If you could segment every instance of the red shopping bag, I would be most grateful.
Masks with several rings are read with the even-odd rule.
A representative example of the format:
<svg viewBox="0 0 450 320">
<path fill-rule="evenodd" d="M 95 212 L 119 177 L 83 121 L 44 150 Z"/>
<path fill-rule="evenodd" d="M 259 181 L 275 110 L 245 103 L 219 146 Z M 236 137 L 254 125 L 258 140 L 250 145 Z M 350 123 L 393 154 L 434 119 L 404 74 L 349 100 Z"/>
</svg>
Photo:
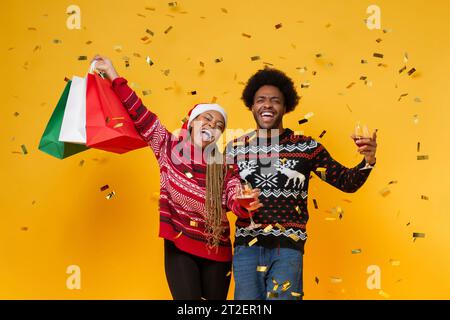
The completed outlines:
<svg viewBox="0 0 450 320">
<path fill-rule="evenodd" d="M 148 145 L 135 129 L 134 124 L 125 108 L 114 92 L 110 81 L 102 78 L 97 73 L 89 73 L 87 77 L 86 102 L 86 135 L 87 141 L 86 145 L 92 148 L 108 151 L 121 154 L 126 152 L 144 147 Z"/>
</svg>

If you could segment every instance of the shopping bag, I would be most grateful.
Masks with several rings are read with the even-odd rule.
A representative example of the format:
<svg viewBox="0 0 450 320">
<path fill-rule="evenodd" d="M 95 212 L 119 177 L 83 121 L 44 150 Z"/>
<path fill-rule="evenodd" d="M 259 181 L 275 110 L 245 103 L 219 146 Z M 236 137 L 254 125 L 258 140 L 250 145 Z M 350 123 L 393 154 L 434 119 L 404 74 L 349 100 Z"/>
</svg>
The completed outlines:
<svg viewBox="0 0 450 320">
<path fill-rule="evenodd" d="M 71 85 L 71 81 L 68 81 L 62 94 L 45 129 L 40 141 L 38 149 L 55 157 L 61 159 L 65 158 L 88 149 L 85 145 L 76 144 L 59 141 L 59 137 L 66 104 Z"/>
<path fill-rule="evenodd" d="M 68 142 L 82 144 L 86 144 L 86 78 L 73 76 L 68 96 L 60 133 L 59 140 L 64 142 Z"/>
<path fill-rule="evenodd" d="M 96 73 L 92 72 L 95 66 L 95 61 L 91 66 L 90 72 L 87 76 L 86 103 L 86 131 L 87 141 L 86 145 L 93 148 L 121 154 L 126 152 L 144 147 L 148 145 L 135 129 L 134 124 L 125 108 L 113 90 L 110 81 L 101 77 Z"/>
</svg>

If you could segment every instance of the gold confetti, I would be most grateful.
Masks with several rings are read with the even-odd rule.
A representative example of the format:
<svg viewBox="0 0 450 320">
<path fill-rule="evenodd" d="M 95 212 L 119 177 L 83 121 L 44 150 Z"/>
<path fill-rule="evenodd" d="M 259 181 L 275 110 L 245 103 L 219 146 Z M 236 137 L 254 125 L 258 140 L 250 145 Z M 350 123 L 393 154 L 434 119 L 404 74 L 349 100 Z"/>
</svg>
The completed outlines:
<svg viewBox="0 0 450 320">
<path fill-rule="evenodd" d="M 295 209 L 298 214 L 300 214 L 301 213 L 300 208 L 299 206 L 296 206 Z"/>
<path fill-rule="evenodd" d="M 150 35 L 153 36 L 154 36 L 154 32 L 149 29 L 146 29 L 145 32 Z"/>
<path fill-rule="evenodd" d="M 409 96 L 408 95 L 408 93 L 404 93 L 403 95 L 402 93 L 398 99 L 399 102 L 403 97 Z"/>
<path fill-rule="evenodd" d="M 398 260 L 390 259 L 389 261 L 392 266 L 400 266 L 400 261 Z"/>
<path fill-rule="evenodd" d="M 117 52 L 118 53 L 122 52 L 122 46 L 120 45 L 115 45 L 114 47 L 113 45 L 113 50 Z"/>
<path fill-rule="evenodd" d="M 115 195 L 115 191 L 114 191 L 110 192 L 110 193 L 106 195 L 106 199 L 108 200 L 112 199 Z"/>
<path fill-rule="evenodd" d="M 142 93 L 144 96 L 149 95 L 153 92 L 152 91 L 148 89 L 149 90 L 143 90 Z"/>
<path fill-rule="evenodd" d="M 314 113 L 312 112 L 307 112 L 309 113 L 305 114 L 304 118 L 307 119 L 309 119 L 313 117 L 314 115 Z"/>
<path fill-rule="evenodd" d="M 274 292 L 267 292 L 267 298 L 278 298 L 278 293 Z"/>
<path fill-rule="evenodd" d="M 387 299 L 390 298 L 390 295 L 382 290 L 380 290 L 379 293 L 382 297 L 387 298 Z"/>
<path fill-rule="evenodd" d="M 321 167 L 319 167 L 315 170 L 319 172 L 322 180 L 326 180 L 326 170 L 328 169 Z"/>
<path fill-rule="evenodd" d="M 404 55 L 403 59 L 404 63 L 407 63 L 409 59 L 409 57 L 407 52 L 405 52 Z"/>
<path fill-rule="evenodd" d="M 362 250 L 360 249 L 352 249 L 351 252 L 353 254 L 358 254 L 362 252 Z"/>
<path fill-rule="evenodd" d="M 198 222 L 194 220 L 190 220 L 190 226 L 197 227 L 198 227 Z"/>
<path fill-rule="evenodd" d="M 283 232 L 287 231 L 285 229 L 281 224 L 277 223 L 276 222 L 275 227 L 279 228 L 282 232 Z"/>
<path fill-rule="evenodd" d="M 250 247 L 255 244 L 258 240 L 259 239 L 255 238 L 251 240 L 248 244 L 249 248 Z"/>
<path fill-rule="evenodd" d="M 152 60 L 148 55 L 146 59 L 147 64 L 149 64 L 151 66 L 154 64 Z"/>
<path fill-rule="evenodd" d="M 250 38 L 251 38 L 251 35 L 250 34 L 243 33 L 241 34 L 243 37 Z"/>
<path fill-rule="evenodd" d="M 413 238 L 425 238 L 425 233 L 420 233 L 414 232 L 413 234 Z"/>
<path fill-rule="evenodd" d="M 429 197 L 424 195 L 421 195 L 421 199 L 424 200 L 429 200 Z"/>
<path fill-rule="evenodd" d="M 296 297 L 294 298 L 299 299 L 303 296 L 301 295 L 303 294 L 295 292 L 291 292 L 291 296 Z"/>
<path fill-rule="evenodd" d="M 184 232 L 180 231 L 174 238 L 174 240 L 178 239 L 182 234 Z"/>
<path fill-rule="evenodd" d="M 19 116 L 19 112 L 14 112 L 14 114 L 12 114 L 16 117 Z"/>
<path fill-rule="evenodd" d="M 382 58 L 384 57 L 384 55 L 380 53 L 373 53 L 373 57 Z"/>
<path fill-rule="evenodd" d="M 323 130 L 321 134 L 320 133 L 319 138 L 321 138 L 325 135 L 327 131 L 325 130 Z"/>
<path fill-rule="evenodd" d="M 417 145 L 417 152 L 420 152 L 420 142 L 418 142 Z"/>
<path fill-rule="evenodd" d="M 91 42 L 90 40 L 86 42 L 86 45 L 88 45 L 92 44 L 92 40 Z"/>
<path fill-rule="evenodd" d="M 251 61 L 255 61 L 260 60 L 260 56 L 252 56 L 251 59 Z"/>
<path fill-rule="evenodd" d="M 266 233 L 267 233 L 273 229 L 273 226 L 271 225 L 269 225 L 267 226 L 262 230 Z"/>
<path fill-rule="evenodd" d="M 399 70 L 399 74 L 400 74 L 408 68 L 405 66 L 403 67 Z"/>
<path fill-rule="evenodd" d="M 408 76 L 410 76 L 417 70 L 415 68 L 411 68 L 408 72 Z"/>
<path fill-rule="evenodd" d="M 197 93 L 197 91 L 191 91 L 187 93 L 191 95 L 196 95 Z"/>
<path fill-rule="evenodd" d="M 428 160 L 429 158 L 429 156 L 427 155 L 419 155 L 418 157 L 417 155 L 417 160 Z"/>
<path fill-rule="evenodd" d="M 266 266 L 257 266 L 257 267 L 256 271 L 259 272 L 263 272 L 263 273 L 267 271 L 268 267 Z"/>
<path fill-rule="evenodd" d="M 54 44 L 58 44 L 62 43 L 62 41 L 58 39 L 54 39 L 53 42 Z"/>
<path fill-rule="evenodd" d="M 291 286 L 291 284 L 289 280 L 286 281 L 281 284 L 282 288 L 281 291 L 284 292 L 288 290 Z"/>
<path fill-rule="evenodd" d="M 282 27 L 282 23 L 280 23 L 276 25 L 275 26 L 276 29 L 280 29 Z"/>
<path fill-rule="evenodd" d="M 194 178 L 193 177 L 193 174 L 191 172 L 187 171 L 185 171 L 184 174 L 190 179 Z"/>
<path fill-rule="evenodd" d="M 384 197 L 385 197 L 391 193 L 390 189 L 386 187 L 387 188 L 385 188 L 381 190 L 380 189 L 380 194 Z"/>
<path fill-rule="evenodd" d="M 177 2 L 170 2 L 169 1 L 168 6 L 173 8 L 177 6 Z"/>
<path fill-rule="evenodd" d="M 319 209 L 318 208 L 317 200 L 315 199 L 313 199 L 313 202 L 315 209 Z"/>
<path fill-rule="evenodd" d="M 173 27 L 171 26 L 170 26 L 163 32 L 166 34 L 171 31 Z"/>
<path fill-rule="evenodd" d="M 216 58 L 215 61 L 215 63 L 219 63 L 223 61 L 223 58 L 219 57 L 221 58 Z"/>
<path fill-rule="evenodd" d="M 296 242 L 300 240 L 300 236 L 299 238 L 296 234 L 293 233 L 288 236 Z"/>
<path fill-rule="evenodd" d="M 415 99 L 414 97 L 414 102 L 419 103 L 423 102 L 422 101 L 420 97 L 416 97 Z"/>
<path fill-rule="evenodd" d="M 391 181 L 387 184 L 389 185 L 393 184 L 397 184 L 399 182 L 396 180 L 392 180 L 394 181 Z"/>
<path fill-rule="evenodd" d="M 369 62 L 367 60 L 361 59 L 361 64 L 366 64 Z"/>
<path fill-rule="evenodd" d="M 305 82 L 301 84 L 301 88 L 309 88 L 310 86 L 310 82 Z"/>
<path fill-rule="evenodd" d="M 217 100 L 218 98 L 214 96 L 211 101 L 213 103 L 217 102 Z"/>
<path fill-rule="evenodd" d="M 21 227 L 21 231 L 28 231 L 28 227 Z"/>
<path fill-rule="evenodd" d="M 28 154 L 28 152 L 26 147 L 23 143 L 21 146 L 22 152 L 24 155 Z"/>
<path fill-rule="evenodd" d="M 87 56 L 79 56 L 78 59 L 79 61 L 83 61 L 87 60 Z"/>
<path fill-rule="evenodd" d="M 383 40 L 381 38 L 377 38 L 375 41 L 378 43 L 379 43 Z"/>
<path fill-rule="evenodd" d="M 168 76 L 170 73 L 170 69 L 165 69 L 167 70 L 162 70 L 163 74 L 166 76 Z"/>
<path fill-rule="evenodd" d="M 315 280 L 316 284 L 319 284 L 319 280 L 320 281 L 318 277 L 316 275 Z"/>
<path fill-rule="evenodd" d="M 118 128 L 123 126 L 123 123 L 118 123 L 114 125 L 113 128 Z"/>
<path fill-rule="evenodd" d="M 79 166 L 82 167 L 84 165 L 85 161 L 86 160 L 82 160 L 79 162 Z"/>
<path fill-rule="evenodd" d="M 348 84 L 346 88 L 349 89 L 354 85 L 357 84 L 355 82 L 351 82 L 349 85 Z"/>
<path fill-rule="evenodd" d="M 232 273 L 231 269 L 226 275 L 228 277 L 229 275 L 230 277 Z"/>
<path fill-rule="evenodd" d="M 143 37 L 142 37 L 139 39 L 143 42 L 142 43 L 146 44 L 151 43 L 151 40 L 149 36 L 145 36 Z"/>
<path fill-rule="evenodd" d="M 100 190 L 100 191 L 104 191 L 108 189 L 109 189 L 109 185 L 105 185 L 101 187 Z"/>
<path fill-rule="evenodd" d="M 342 283 L 343 279 L 342 281 L 342 278 L 336 277 L 331 277 L 330 279 L 331 283 L 336 283 L 334 284 L 341 283 Z"/>
<path fill-rule="evenodd" d="M 221 8 L 221 11 L 224 13 L 228 13 L 228 10 L 225 8 Z"/>
</svg>

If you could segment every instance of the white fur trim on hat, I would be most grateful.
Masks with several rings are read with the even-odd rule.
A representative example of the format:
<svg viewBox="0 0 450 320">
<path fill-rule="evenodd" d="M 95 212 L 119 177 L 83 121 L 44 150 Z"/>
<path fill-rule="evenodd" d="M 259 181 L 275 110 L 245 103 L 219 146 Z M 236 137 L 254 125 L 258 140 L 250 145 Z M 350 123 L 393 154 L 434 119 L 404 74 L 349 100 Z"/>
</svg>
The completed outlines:
<svg viewBox="0 0 450 320">
<path fill-rule="evenodd" d="M 188 122 L 187 127 L 189 130 L 191 122 L 198 116 L 203 113 L 207 111 L 216 111 L 222 114 L 223 117 L 225 122 L 225 127 L 227 124 L 227 116 L 226 112 L 220 105 L 216 104 L 198 104 L 191 112 Z"/>
</svg>

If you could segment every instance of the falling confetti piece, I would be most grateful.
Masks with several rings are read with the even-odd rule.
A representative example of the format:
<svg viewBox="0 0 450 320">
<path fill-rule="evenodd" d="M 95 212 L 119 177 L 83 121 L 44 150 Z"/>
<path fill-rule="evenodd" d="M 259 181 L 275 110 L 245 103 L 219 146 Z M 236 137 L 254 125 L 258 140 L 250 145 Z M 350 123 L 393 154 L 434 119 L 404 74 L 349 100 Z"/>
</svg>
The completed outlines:
<svg viewBox="0 0 450 320">
<path fill-rule="evenodd" d="M 327 131 L 325 130 L 323 130 L 321 134 L 320 133 L 319 138 L 321 138 L 325 135 Z"/>
<path fill-rule="evenodd" d="M 369 62 L 367 60 L 361 59 L 361 64 L 366 64 Z"/>
<path fill-rule="evenodd" d="M 194 220 L 190 220 L 190 226 L 197 227 L 198 227 L 198 222 Z"/>
<path fill-rule="evenodd" d="M 251 240 L 248 244 L 249 248 L 250 247 L 255 244 L 258 240 L 259 239 L 255 238 Z"/>
<path fill-rule="evenodd" d="M 417 160 L 428 160 L 429 158 L 429 156 L 427 155 L 419 155 L 418 157 L 417 155 Z"/>
<path fill-rule="evenodd" d="M 420 152 L 420 142 L 418 142 L 417 145 L 417 152 Z"/>
<path fill-rule="evenodd" d="M 197 91 L 191 91 L 187 93 L 191 95 L 196 95 L 197 93 Z"/>
<path fill-rule="evenodd" d="M 398 260 L 390 259 L 389 261 L 392 266 L 400 266 L 400 261 Z"/>
<path fill-rule="evenodd" d="M 319 280 L 320 281 L 318 277 L 316 275 L 315 280 L 316 284 L 319 284 Z"/>
<path fill-rule="evenodd" d="M 286 230 L 281 224 L 277 223 L 276 222 L 275 227 L 276 227 L 282 231 L 283 232 L 287 231 Z"/>
<path fill-rule="evenodd" d="M 280 29 L 282 27 L 282 23 L 280 23 L 276 25 L 275 26 L 276 29 Z"/>
<path fill-rule="evenodd" d="M 251 35 L 250 34 L 243 33 L 241 34 L 243 37 L 250 38 L 251 38 Z"/>
<path fill-rule="evenodd" d="M 224 13 L 228 13 L 228 10 L 225 8 L 221 8 L 221 11 Z"/>
<path fill-rule="evenodd" d="M 58 44 L 62 43 L 62 41 L 58 39 L 54 39 L 53 42 L 54 44 Z"/>
<path fill-rule="evenodd" d="M 106 194 L 106 199 L 108 200 L 112 199 L 115 195 L 115 191 L 110 192 L 107 196 Z"/>
<path fill-rule="evenodd" d="M 304 118 L 307 119 L 309 119 L 313 117 L 314 115 L 314 113 L 312 112 L 307 112 L 309 113 L 305 114 Z"/>
<path fill-rule="evenodd" d="M 152 92 L 151 90 L 143 90 L 142 93 L 144 96 L 150 95 Z"/>
<path fill-rule="evenodd" d="M 20 115 L 19 112 L 14 112 L 13 116 L 14 115 L 16 117 Z"/>
<path fill-rule="evenodd" d="M 303 294 L 295 292 L 291 292 L 291 296 L 296 297 L 294 298 L 299 299 L 303 296 L 301 295 Z"/>
<path fill-rule="evenodd" d="M 398 99 L 399 102 L 403 97 L 409 96 L 408 95 L 408 93 L 404 93 L 403 95 L 402 93 Z"/>
<path fill-rule="evenodd" d="M 404 63 L 407 63 L 409 59 L 409 56 L 407 52 L 405 52 L 404 55 L 403 59 Z"/>
<path fill-rule="evenodd" d="M 86 45 L 88 45 L 92 44 L 92 40 L 91 42 L 90 40 L 86 42 Z"/>
<path fill-rule="evenodd" d="M 351 82 L 349 85 L 348 84 L 346 88 L 349 89 L 354 85 L 357 84 L 355 82 Z"/>
<path fill-rule="evenodd" d="M 301 88 L 309 88 L 310 87 L 310 83 L 308 82 L 303 83 L 301 84 Z"/>
<path fill-rule="evenodd" d="M 413 238 L 425 238 L 425 233 L 420 233 L 414 232 L 413 234 Z"/>
<path fill-rule="evenodd" d="M 405 66 L 403 67 L 398 71 L 399 73 L 400 74 L 408 68 Z"/>
<path fill-rule="evenodd" d="M 120 45 L 115 45 L 114 47 L 113 45 L 113 50 L 119 53 L 122 52 L 122 46 Z"/>
<path fill-rule="evenodd" d="M 146 29 L 145 32 L 151 36 L 154 36 L 154 32 L 149 29 Z"/>
<path fill-rule="evenodd" d="M 231 276 L 232 272 L 230 270 L 226 275 L 227 277 L 230 276 Z"/>
<path fill-rule="evenodd" d="M 304 123 L 308 122 L 308 119 L 302 119 L 298 121 L 299 125 L 303 124 Z"/>
<path fill-rule="evenodd" d="M 100 190 L 100 191 L 104 191 L 108 189 L 109 189 L 109 185 L 105 185 L 101 187 Z"/>
<path fill-rule="evenodd" d="M 269 225 L 267 226 L 262 230 L 266 233 L 267 233 L 273 229 L 273 226 L 271 225 Z"/>
<path fill-rule="evenodd" d="M 118 128 L 123 126 L 123 123 L 118 123 L 114 125 L 113 128 Z"/>
<path fill-rule="evenodd" d="M 331 284 L 332 283 L 336 283 L 334 284 L 341 283 L 342 283 L 343 279 L 342 281 L 342 278 L 336 277 L 330 277 Z"/>
<path fill-rule="evenodd" d="M 191 172 L 187 171 L 185 171 L 184 174 L 190 179 L 194 178 L 193 177 L 193 174 Z"/>
<path fill-rule="evenodd" d="M 170 73 L 170 69 L 165 69 L 167 70 L 162 70 L 163 74 L 166 76 L 168 76 Z"/>
<path fill-rule="evenodd" d="M 148 63 L 151 67 L 154 63 L 150 57 L 148 55 L 146 59 L 147 65 Z"/>
<path fill-rule="evenodd" d="M 381 38 L 377 38 L 375 41 L 378 43 L 379 43 L 383 40 Z"/>
<path fill-rule="evenodd" d="M 299 238 L 296 234 L 293 233 L 289 235 L 289 238 L 293 239 L 296 243 L 297 242 L 300 240 L 300 236 Z"/>
<path fill-rule="evenodd" d="M 21 231 L 28 231 L 28 227 L 21 227 Z"/>
<path fill-rule="evenodd" d="M 390 189 L 386 187 L 387 188 L 382 189 L 380 192 L 380 194 L 384 197 L 385 197 L 391 193 Z"/>
<path fill-rule="evenodd" d="M 415 68 L 411 68 L 408 72 L 408 76 L 410 76 L 417 70 Z"/>
<path fill-rule="evenodd" d="M 169 1 L 168 6 L 173 8 L 177 6 L 177 2 L 170 2 Z"/>
<path fill-rule="evenodd" d="M 414 97 L 414 102 L 421 103 L 422 101 L 420 97 L 416 97 L 415 99 Z"/>
<path fill-rule="evenodd" d="M 87 60 L 87 56 L 79 56 L 78 59 L 79 61 L 83 61 Z"/>
<path fill-rule="evenodd" d="M 387 184 L 389 185 L 393 184 L 397 184 L 399 182 L 395 180 L 392 181 L 391 181 Z"/>
<path fill-rule="evenodd" d="M 215 63 L 219 63 L 223 61 L 223 58 L 216 58 L 215 61 Z"/>
<path fill-rule="evenodd" d="M 387 298 L 387 299 L 390 298 L 390 295 L 382 290 L 380 290 L 379 293 L 382 297 Z"/>
<path fill-rule="evenodd" d="M 182 234 L 184 232 L 180 231 L 174 238 L 174 240 L 178 239 Z"/>
<path fill-rule="evenodd" d="M 385 56 L 383 54 L 379 53 L 373 53 L 373 57 L 379 58 L 383 58 Z"/>
<path fill-rule="evenodd" d="M 326 169 L 327 168 L 319 167 L 315 170 L 319 172 L 322 180 L 326 180 Z"/>
<path fill-rule="evenodd" d="M 278 298 L 278 293 L 276 292 L 267 292 L 267 298 Z"/>
<path fill-rule="evenodd" d="M 352 252 L 350 253 L 355 254 L 359 254 L 363 251 L 360 249 L 354 249 L 350 251 Z"/>
<path fill-rule="evenodd" d="M 151 43 L 151 40 L 149 36 L 143 36 L 145 37 L 141 37 L 140 39 L 142 43 L 147 44 Z"/>
<path fill-rule="evenodd" d="M 166 34 L 171 31 L 173 27 L 171 26 L 169 26 L 164 32 L 164 34 Z"/>
<path fill-rule="evenodd" d="M 318 207 L 317 200 L 315 199 L 313 199 L 314 208 L 317 209 L 318 209 Z"/>
<path fill-rule="evenodd" d="M 424 200 L 429 200 L 429 197 L 424 195 L 421 195 L 421 199 Z"/>
<path fill-rule="evenodd" d="M 256 271 L 259 272 L 263 272 L 263 273 L 267 271 L 268 267 L 266 266 L 257 266 Z"/>
<path fill-rule="evenodd" d="M 251 59 L 251 61 L 256 61 L 261 59 L 260 56 L 253 56 L 249 59 Z"/>
<path fill-rule="evenodd" d="M 86 160 L 82 160 L 79 162 L 79 166 L 82 167 L 84 165 L 85 161 Z"/>
<path fill-rule="evenodd" d="M 22 152 L 24 155 L 28 154 L 28 152 L 26 147 L 23 143 L 21 146 Z"/>
<path fill-rule="evenodd" d="M 288 290 L 291 286 L 291 284 L 289 280 L 288 280 L 284 282 L 283 282 L 281 286 L 282 287 L 281 291 L 284 292 Z"/>
</svg>

